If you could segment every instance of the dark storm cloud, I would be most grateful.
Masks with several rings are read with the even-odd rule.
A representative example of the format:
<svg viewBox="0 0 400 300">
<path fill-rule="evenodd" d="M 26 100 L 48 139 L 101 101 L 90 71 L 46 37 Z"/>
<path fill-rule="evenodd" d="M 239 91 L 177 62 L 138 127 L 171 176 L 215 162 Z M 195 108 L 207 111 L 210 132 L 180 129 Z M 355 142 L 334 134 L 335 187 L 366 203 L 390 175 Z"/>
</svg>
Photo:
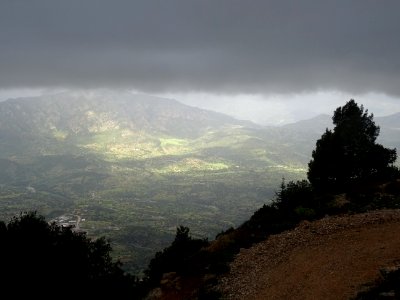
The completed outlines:
<svg viewBox="0 0 400 300">
<path fill-rule="evenodd" d="M 188 0 L 152 1 L 104 1 L 94 0 L 42 1 L 2 0 L 0 4 L 0 88 L 65 86 L 80 87 L 129 87 L 148 92 L 173 91 L 202 91 L 214 93 L 243 93 L 294 92 L 333 89 L 354 92 L 378 91 L 400 96 L 400 1 L 394 0 L 299 1 L 213 0 L 192 1 Z"/>
</svg>

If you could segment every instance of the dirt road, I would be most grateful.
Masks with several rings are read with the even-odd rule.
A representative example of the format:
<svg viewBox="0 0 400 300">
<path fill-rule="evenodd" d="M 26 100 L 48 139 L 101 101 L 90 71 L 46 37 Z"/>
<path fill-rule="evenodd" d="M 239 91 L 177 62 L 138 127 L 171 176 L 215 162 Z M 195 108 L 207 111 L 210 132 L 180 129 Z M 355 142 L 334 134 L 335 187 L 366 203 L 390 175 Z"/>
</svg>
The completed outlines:
<svg viewBox="0 0 400 300">
<path fill-rule="evenodd" d="M 372 282 L 380 277 L 380 268 L 398 265 L 400 261 L 400 210 L 384 210 L 348 216 L 329 217 L 313 222 L 304 222 L 294 230 L 273 236 L 249 249 L 242 250 L 231 265 L 231 271 L 220 280 L 219 289 L 223 292 L 225 299 L 346 299 L 354 297 L 363 285 Z"/>
</svg>

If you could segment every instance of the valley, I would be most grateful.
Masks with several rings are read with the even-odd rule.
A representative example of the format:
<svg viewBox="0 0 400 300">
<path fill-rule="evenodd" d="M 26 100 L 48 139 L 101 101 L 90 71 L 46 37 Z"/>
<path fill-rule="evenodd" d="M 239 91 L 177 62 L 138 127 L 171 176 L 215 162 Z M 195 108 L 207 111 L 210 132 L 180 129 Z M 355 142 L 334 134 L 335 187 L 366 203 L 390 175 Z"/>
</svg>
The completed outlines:
<svg viewBox="0 0 400 300">
<path fill-rule="evenodd" d="M 141 95 L 121 94 L 65 93 L 28 99 L 15 99 L 0 103 L 0 219 L 7 220 L 23 211 L 35 210 L 48 220 L 75 225 L 91 237 L 105 236 L 111 239 L 114 255 L 123 262 L 126 269 L 139 276 L 155 253 L 168 245 L 173 239 L 177 225 L 189 226 L 194 237 L 213 239 L 220 231 L 239 225 L 263 204 L 271 201 L 283 177 L 287 180 L 305 178 L 307 165 L 316 140 L 329 124 L 329 116 L 280 127 L 264 127 L 245 121 L 240 121 L 224 115 L 183 105 L 176 101 Z M 400 120 L 399 115 L 386 122 L 382 118 L 382 144 L 395 148 L 399 142 L 397 136 Z"/>
</svg>

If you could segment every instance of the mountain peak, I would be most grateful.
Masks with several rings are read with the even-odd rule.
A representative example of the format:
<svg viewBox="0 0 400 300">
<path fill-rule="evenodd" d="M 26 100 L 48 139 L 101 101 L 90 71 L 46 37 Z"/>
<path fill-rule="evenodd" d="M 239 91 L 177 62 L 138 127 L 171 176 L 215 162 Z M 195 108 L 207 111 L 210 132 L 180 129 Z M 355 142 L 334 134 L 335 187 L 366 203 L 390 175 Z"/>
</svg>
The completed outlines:
<svg viewBox="0 0 400 300">
<path fill-rule="evenodd" d="M 117 92 L 108 90 L 80 90 L 29 98 L 19 98 L 0 103 L 0 115 L 4 121 L 0 123 L 18 124 L 31 133 L 34 128 L 37 132 L 47 126 L 47 130 L 54 127 L 64 131 L 70 131 L 77 132 L 72 127 L 84 127 L 88 124 L 96 125 L 92 122 L 111 122 L 133 130 L 155 131 L 163 134 L 186 137 L 195 137 L 209 127 L 233 126 L 256 125 L 249 122 L 240 121 L 220 113 L 213 112 L 185 105 L 175 100 L 140 94 L 135 94 L 128 91 Z"/>
</svg>

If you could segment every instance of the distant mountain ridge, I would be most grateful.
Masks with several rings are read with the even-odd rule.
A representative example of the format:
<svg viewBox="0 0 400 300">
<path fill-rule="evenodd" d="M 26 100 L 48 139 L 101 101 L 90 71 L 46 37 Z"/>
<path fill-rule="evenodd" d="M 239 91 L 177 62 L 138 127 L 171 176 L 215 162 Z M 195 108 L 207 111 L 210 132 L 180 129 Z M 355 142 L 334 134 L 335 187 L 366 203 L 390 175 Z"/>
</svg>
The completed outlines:
<svg viewBox="0 0 400 300">
<path fill-rule="evenodd" d="M 135 94 L 104 91 L 67 93 L 28 98 L 13 99 L 0 103 L 0 217 L 4 220 L 22 211 L 35 210 L 49 219 L 74 221 L 78 216 L 86 221 L 80 223 L 80 228 L 95 236 L 105 235 L 113 239 L 117 254 L 131 270 L 140 273 L 156 251 L 162 249 L 172 240 L 177 225 L 189 226 L 193 234 L 202 237 L 211 237 L 223 230 L 247 220 L 254 211 L 272 199 L 283 177 L 288 180 L 305 178 L 306 167 L 317 140 L 330 124 L 330 117 L 323 116 L 279 127 L 265 127 L 246 121 L 241 121 L 222 114 L 188 106 L 173 100 Z M 381 130 L 380 142 L 389 147 L 400 147 L 398 128 L 400 114 L 388 117 L 375 119 Z"/>
<path fill-rule="evenodd" d="M 93 93 L 63 93 L 47 96 L 13 99 L 0 103 L 0 127 L 2 131 L 9 129 L 21 130 L 25 133 L 31 133 L 35 131 L 50 131 L 55 128 L 77 134 L 91 132 L 91 126 L 97 126 L 96 122 L 106 122 L 112 119 L 120 119 L 123 126 L 138 130 L 175 131 L 172 133 L 184 136 L 187 135 L 198 134 L 198 131 L 211 126 L 221 126 L 225 124 L 236 124 L 258 126 L 250 122 L 240 121 L 222 114 L 184 105 L 175 100 L 159 98 L 145 95 L 139 95 L 127 93 Z M 101 114 L 105 119 L 93 118 L 94 113 Z"/>
<path fill-rule="evenodd" d="M 138 132 L 164 134 L 184 138 L 195 138 L 201 136 L 207 129 L 228 126 L 244 127 L 253 130 L 259 130 L 265 133 L 266 137 L 279 140 L 283 143 L 293 143 L 300 147 L 303 151 L 309 153 L 316 141 L 325 130 L 332 127 L 331 117 L 327 115 L 319 115 L 313 118 L 277 127 L 268 126 L 264 127 L 248 121 L 241 121 L 224 114 L 188 106 L 175 100 L 122 92 L 102 91 L 104 92 L 71 92 L 45 96 L 11 99 L 0 103 L 0 142 L 6 149 L 8 141 L 13 139 L 24 147 L 30 140 L 35 139 L 44 145 L 52 138 L 65 141 L 74 136 L 84 136 L 94 132 L 105 131 L 114 127 L 124 128 Z M 391 147 L 399 147 L 400 145 L 396 136 L 400 128 L 400 112 L 389 116 L 375 118 L 376 123 L 381 127 L 380 141 Z M 309 145 L 302 148 L 303 144 Z"/>
<path fill-rule="evenodd" d="M 128 268 L 140 273 L 154 253 L 167 245 L 173 237 L 177 225 L 184 224 L 192 228 L 193 232 L 199 236 L 213 236 L 223 228 L 239 224 L 273 195 L 275 189 L 284 174 L 288 178 L 296 178 L 302 174 L 302 163 L 290 148 L 275 142 L 274 138 L 266 133 L 264 127 L 245 121 L 240 121 L 226 115 L 188 106 L 172 100 L 127 93 L 105 92 L 64 93 L 46 96 L 10 100 L 0 103 L 0 218 L 6 219 L 22 211 L 36 210 L 50 220 L 74 222 L 77 216 L 86 221 L 80 223 L 80 228 L 89 232 L 93 236 L 106 235 L 114 241 L 118 255 L 122 255 Z"/>
<path fill-rule="evenodd" d="M 331 116 L 325 114 L 321 114 L 310 119 L 299 121 L 295 123 L 284 125 L 274 129 L 280 133 L 280 137 L 282 141 L 285 140 L 291 142 L 301 149 L 302 153 L 311 155 L 312 150 L 315 148 L 315 143 L 327 129 L 332 129 L 333 125 Z M 396 148 L 400 152 L 400 113 L 396 113 L 391 115 L 379 117 L 374 117 L 374 121 L 380 128 L 380 134 L 378 137 L 377 141 L 387 147 L 392 148 Z"/>
<path fill-rule="evenodd" d="M 94 92 L 88 93 L 63 93 L 38 97 L 13 99 L 0 103 L 0 147 L 4 150 L 1 156 L 13 155 L 15 148 L 22 150 L 31 149 L 32 155 L 37 154 L 32 151 L 36 148 L 48 148 L 44 152 L 49 154 L 63 152 L 64 147 L 55 147 L 55 144 L 69 144 L 68 151 L 75 153 L 80 151 L 73 151 L 71 145 L 75 143 L 74 139 L 116 129 L 121 130 L 125 129 L 135 134 L 153 134 L 174 136 L 178 138 L 193 138 L 201 136 L 208 128 L 220 128 L 224 126 L 242 126 L 259 127 L 251 122 L 240 121 L 222 114 L 184 105 L 174 100 L 127 93 L 116 93 L 110 92 L 98 93 Z M 10 147 L 10 141 L 18 147 Z M 16 153 L 21 153 L 18 149 Z"/>
<path fill-rule="evenodd" d="M 383 117 L 375 117 L 376 122 L 380 127 L 380 136 L 378 137 L 378 141 L 386 146 L 397 149 L 397 154 L 400 155 L 400 113 L 396 113 L 391 115 Z M 399 165 L 399 160 L 397 162 Z"/>
</svg>

